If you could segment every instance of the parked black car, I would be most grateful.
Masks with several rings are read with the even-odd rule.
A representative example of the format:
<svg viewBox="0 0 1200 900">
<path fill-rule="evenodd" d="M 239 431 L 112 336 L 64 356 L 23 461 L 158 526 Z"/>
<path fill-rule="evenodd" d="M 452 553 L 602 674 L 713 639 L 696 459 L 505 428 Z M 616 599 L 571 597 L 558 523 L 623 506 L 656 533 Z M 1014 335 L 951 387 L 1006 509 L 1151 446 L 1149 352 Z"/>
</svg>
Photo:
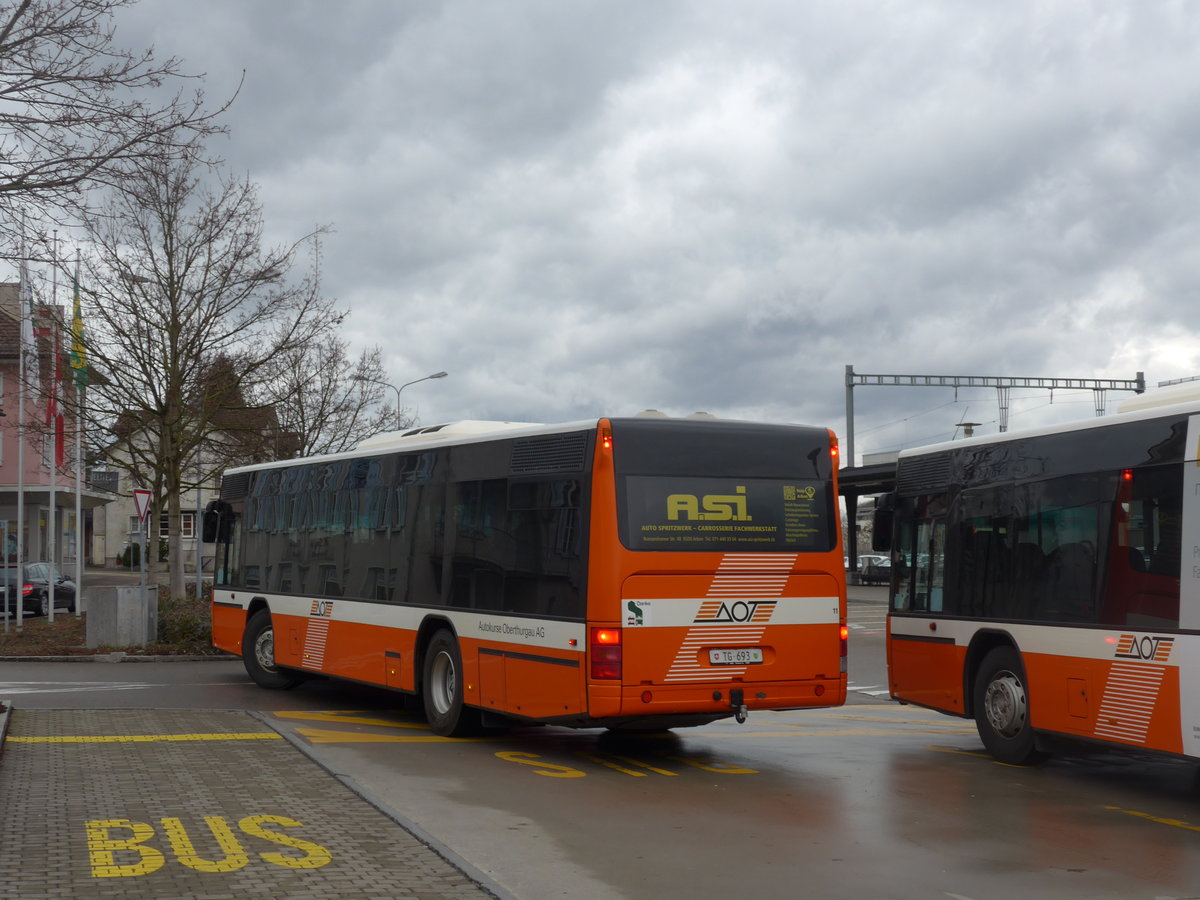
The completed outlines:
<svg viewBox="0 0 1200 900">
<path fill-rule="evenodd" d="M 24 616 L 48 615 L 49 587 L 53 580 L 55 611 L 63 609 L 74 613 L 76 606 L 76 586 L 74 582 L 65 578 L 57 566 L 47 562 L 29 562 L 24 564 L 24 577 L 18 586 L 16 582 L 17 567 L 13 566 L 0 567 L 3 576 L 0 580 L 0 586 L 6 586 L 5 600 L 0 602 L 10 617 L 16 617 L 16 599 L 18 592 L 23 599 Z"/>
</svg>

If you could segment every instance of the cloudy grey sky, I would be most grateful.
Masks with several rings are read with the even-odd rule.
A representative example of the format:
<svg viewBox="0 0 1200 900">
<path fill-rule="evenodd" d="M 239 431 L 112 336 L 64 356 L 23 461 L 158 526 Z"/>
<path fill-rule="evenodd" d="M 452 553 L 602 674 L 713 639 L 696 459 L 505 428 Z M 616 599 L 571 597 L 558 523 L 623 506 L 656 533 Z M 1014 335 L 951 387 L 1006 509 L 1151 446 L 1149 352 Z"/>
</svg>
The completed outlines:
<svg viewBox="0 0 1200 900">
<path fill-rule="evenodd" d="M 1005 2 L 621 0 L 343 0 L 144 0 L 120 16 L 120 42 L 181 56 L 215 101 L 246 77 L 218 149 L 232 169 L 259 182 L 270 232 L 283 241 L 325 222 L 336 230 L 323 242 L 325 290 L 352 311 L 346 334 L 355 348 L 379 344 L 396 385 L 445 368 L 451 377 L 408 387 L 402 396 L 425 425 L 464 417 L 551 422 L 652 409 L 845 427 L 844 366 L 866 373 L 1011 375 L 1163 380 L 1200 374 L 1200 5 L 1183 2 Z M 949 439 L 964 419 L 997 429 L 994 390 L 858 388 L 855 444 L 860 453 Z M 1013 391 L 1010 428 L 1094 415 L 1092 393 Z"/>
</svg>

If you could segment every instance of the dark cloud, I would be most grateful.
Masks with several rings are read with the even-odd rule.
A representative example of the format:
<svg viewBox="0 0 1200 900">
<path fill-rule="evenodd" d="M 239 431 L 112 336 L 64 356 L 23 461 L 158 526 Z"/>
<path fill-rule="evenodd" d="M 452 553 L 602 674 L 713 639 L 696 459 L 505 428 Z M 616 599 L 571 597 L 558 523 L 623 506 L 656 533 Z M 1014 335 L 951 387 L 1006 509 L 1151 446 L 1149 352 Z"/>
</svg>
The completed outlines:
<svg viewBox="0 0 1200 900">
<path fill-rule="evenodd" d="M 843 426 L 845 365 L 877 373 L 981 374 L 1167 379 L 1200 373 L 1196 318 L 1200 104 L 1200 10 L 1185 4 L 1002 4 L 590 2 L 324 2 L 144 0 L 122 17 L 122 36 L 180 56 L 205 76 L 210 97 L 226 96 L 246 72 L 221 150 L 231 168 L 261 183 L 271 232 L 283 240 L 326 222 L 337 229 L 323 244 L 327 290 L 353 310 L 347 335 L 356 346 L 381 345 L 396 384 L 445 368 L 452 376 L 404 392 L 426 422 L 456 418 L 559 420 L 647 408 Z M 950 437 L 963 417 L 991 424 L 997 417 L 994 391 L 859 390 L 859 451 Z M 1012 426 L 1092 414 L 1092 396 L 1014 392 Z"/>
</svg>

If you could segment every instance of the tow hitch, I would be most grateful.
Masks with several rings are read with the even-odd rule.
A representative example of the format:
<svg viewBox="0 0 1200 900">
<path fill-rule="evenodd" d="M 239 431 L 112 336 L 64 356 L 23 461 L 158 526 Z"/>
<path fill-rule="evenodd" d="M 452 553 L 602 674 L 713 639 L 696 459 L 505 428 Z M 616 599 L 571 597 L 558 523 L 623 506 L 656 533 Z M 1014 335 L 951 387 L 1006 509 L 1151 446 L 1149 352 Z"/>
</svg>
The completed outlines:
<svg viewBox="0 0 1200 900">
<path fill-rule="evenodd" d="M 739 724 L 743 723 L 747 720 L 748 714 L 748 710 L 744 703 L 744 691 L 741 689 L 732 689 L 730 692 L 730 704 L 734 712 L 735 721 Z"/>
</svg>

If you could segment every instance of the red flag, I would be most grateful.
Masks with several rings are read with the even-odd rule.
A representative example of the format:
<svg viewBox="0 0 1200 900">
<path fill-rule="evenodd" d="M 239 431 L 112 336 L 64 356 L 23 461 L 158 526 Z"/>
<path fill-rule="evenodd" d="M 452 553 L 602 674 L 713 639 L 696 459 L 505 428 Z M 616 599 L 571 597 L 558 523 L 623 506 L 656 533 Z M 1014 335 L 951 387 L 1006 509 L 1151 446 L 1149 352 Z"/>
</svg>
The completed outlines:
<svg viewBox="0 0 1200 900">
<path fill-rule="evenodd" d="M 54 465 L 60 469 L 63 465 L 65 458 L 65 418 L 59 409 L 58 393 L 61 381 L 61 340 L 59 329 L 54 329 L 54 344 L 51 385 L 47 398 L 46 421 L 47 428 L 53 428 L 54 442 Z"/>
</svg>

